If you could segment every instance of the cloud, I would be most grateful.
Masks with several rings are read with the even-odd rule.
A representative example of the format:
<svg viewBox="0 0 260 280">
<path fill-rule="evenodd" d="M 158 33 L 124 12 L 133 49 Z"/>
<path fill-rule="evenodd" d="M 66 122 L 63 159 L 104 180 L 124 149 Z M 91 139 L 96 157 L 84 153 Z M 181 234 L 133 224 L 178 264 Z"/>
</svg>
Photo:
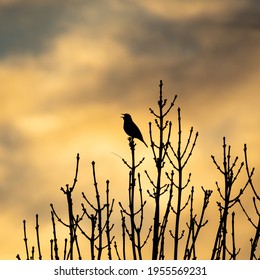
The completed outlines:
<svg viewBox="0 0 260 280">
<path fill-rule="evenodd" d="M 174 124 L 173 133 L 176 132 L 176 107 L 182 106 L 183 135 L 187 134 L 191 125 L 200 133 L 191 168 L 195 185 L 203 184 L 213 189 L 216 173 L 210 158 L 211 153 L 221 155 L 222 136 L 227 135 L 235 153 L 242 153 L 243 143 L 248 141 L 252 165 L 260 166 L 256 151 L 259 146 L 259 93 L 259 46 L 257 9 L 253 0 L 246 3 L 215 1 L 211 3 L 199 0 L 195 6 L 188 1 L 165 1 L 159 4 L 155 1 L 132 1 L 75 1 L 26 1 L 0 2 L 0 33 L 3 43 L 0 48 L 0 59 L 1 101 L 0 138 L 1 163 L 0 167 L 1 189 L 1 209 L 10 217 L 10 228 L 24 217 L 29 217 L 39 210 L 43 215 L 42 224 L 49 222 L 49 202 L 63 204 L 59 188 L 73 181 L 76 153 L 80 152 L 82 158 L 79 182 L 81 187 L 91 180 L 89 165 L 92 160 L 97 160 L 100 181 L 109 179 L 117 196 L 117 186 L 125 185 L 121 181 L 128 172 L 121 165 L 121 160 L 111 153 L 129 157 L 127 138 L 122 129 L 121 113 L 130 112 L 142 130 L 145 140 L 149 143 L 148 121 L 154 121 L 147 108 L 156 109 L 160 78 L 164 83 L 164 95 L 170 103 L 174 94 L 178 94 L 176 106 L 170 116 Z M 137 149 L 146 156 L 145 167 L 153 165 L 149 151 L 137 144 Z M 2 221 L 6 221 L 6 216 L 2 215 Z"/>
<path fill-rule="evenodd" d="M 66 29 L 66 20 L 71 19 L 71 20 L 76 19 L 76 11 L 75 7 L 82 5 L 83 1 L 66 1 L 66 2 L 57 0 L 53 1 L 36 1 L 27 0 L 23 1 L 2 1 L 0 4 L 1 7 L 0 12 L 0 34 L 2 41 L 0 48 L 0 57 L 14 55 L 37 54 L 45 51 L 49 47 L 48 43 L 57 35 L 65 31 Z"/>
<path fill-rule="evenodd" d="M 156 9 L 158 5 L 154 4 L 155 7 L 151 9 L 150 3 L 142 17 L 136 18 L 134 22 L 128 22 L 122 30 L 120 39 L 127 47 L 137 62 L 142 58 L 150 59 L 151 64 L 156 66 L 159 71 L 163 74 L 168 71 L 173 80 L 178 84 L 188 79 L 190 87 L 207 87 L 222 84 L 237 82 L 237 76 L 244 77 L 251 74 L 253 65 L 257 66 L 255 59 L 259 54 L 259 41 L 256 35 L 256 28 L 258 24 L 258 19 L 254 5 L 245 5 L 237 4 L 230 5 L 230 11 L 223 1 L 221 5 L 217 4 L 205 4 L 205 2 L 199 2 L 197 12 L 189 16 L 188 11 L 194 9 L 192 4 L 188 8 L 182 7 L 183 3 L 176 9 L 164 9 L 171 12 L 171 17 L 164 17 L 159 13 L 160 16 L 155 16 L 150 11 L 160 11 L 160 8 Z M 174 17 L 183 12 L 188 14 L 186 17 Z M 216 6 L 222 6 L 214 11 Z M 209 8 L 212 13 L 208 13 Z M 168 5 L 162 5 L 164 8 Z"/>
<path fill-rule="evenodd" d="M 158 8 L 155 2 L 148 6 L 143 2 L 131 6 L 126 3 L 114 2 L 106 2 L 105 6 L 94 4 L 79 4 L 65 21 L 70 6 L 62 5 L 58 15 L 54 16 L 60 3 L 56 1 L 52 4 L 44 5 L 54 12 L 47 13 L 52 19 L 44 22 L 37 18 L 37 13 L 32 13 L 33 17 L 30 24 L 38 29 L 36 22 L 44 29 L 44 33 L 32 34 L 29 50 L 37 45 L 41 47 L 51 74 L 56 75 L 55 81 L 61 73 L 71 82 L 75 80 L 71 89 L 67 82 L 67 91 L 76 90 L 77 95 L 65 94 L 64 101 L 68 95 L 71 102 L 78 101 L 85 98 L 91 100 L 90 96 L 87 92 L 95 88 L 94 99 L 110 101 L 128 102 L 133 98 L 144 98 L 145 94 L 139 94 L 145 90 L 136 80 L 137 75 L 140 81 L 159 80 L 160 76 L 174 85 L 176 89 L 182 89 L 183 93 L 190 91 L 197 91 L 206 92 L 210 87 L 213 99 L 223 94 L 219 87 L 237 83 L 237 77 L 244 79 L 258 68 L 255 58 L 259 55 L 255 26 L 257 26 L 257 15 L 253 5 L 231 4 L 227 7 L 224 2 L 205 5 L 205 1 L 193 6 L 176 2 L 176 9 L 167 9 L 168 2 Z M 39 8 L 40 4 L 33 5 L 29 2 L 27 9 L 23 8 L 21 12 L 17 7 L 18 18 L 30 18 L 23 15 L 23 10 L 27 10 Z M 55 27 L 62 22 L 66 28 L 60 29 Z M 45 32 L 54 32 L 52 37 L 44 36 Z M 15 43 L 14 46 L 22 50 L 23 46 Z M 12 50 L 12 44 L 8 44 L 8 51 Z M 186 14 L 179 17 L 180 12 Z M 218 95 L 214 91 L 218 87 Z M 124 86 L 124 94 L 121 93 Z M 166 15 L 170 12 L 171 16 Z"/>
</svg>

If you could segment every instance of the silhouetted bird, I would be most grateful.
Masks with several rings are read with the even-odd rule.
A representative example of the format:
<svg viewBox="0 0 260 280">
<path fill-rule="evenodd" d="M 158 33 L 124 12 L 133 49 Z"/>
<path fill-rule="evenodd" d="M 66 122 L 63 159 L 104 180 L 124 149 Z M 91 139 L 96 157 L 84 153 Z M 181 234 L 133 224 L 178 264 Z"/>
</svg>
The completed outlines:
<svg viewBox="0 0 260 280">
<path fill-rule="evenodd" d="M 148 147 L 144 140 L 143 141 L 143 137 L 139 129 L 135 123 L 133 121 L 130 114 L 122 114 L 122 118 L 124 119 L 124 124 L 123 126 L 124 130 L 130 137 L 139 139 L 141 141 Z"/>
</svg>

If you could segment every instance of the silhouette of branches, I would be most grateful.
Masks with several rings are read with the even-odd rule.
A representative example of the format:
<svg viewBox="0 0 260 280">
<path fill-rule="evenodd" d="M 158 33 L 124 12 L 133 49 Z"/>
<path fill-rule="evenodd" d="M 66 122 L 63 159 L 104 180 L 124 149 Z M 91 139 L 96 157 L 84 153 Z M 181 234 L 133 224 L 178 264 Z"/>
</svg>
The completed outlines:
<svg viewBox="0 0 260 280">
<path fill-rule="evenodd" d="M 72 187 L 69 187 L 69 184 L 66 184 L 66 188 L 61 187 L 61 191 L 66 195 L 68 211 L 68 223 L 64 222 L 55 211 L 53 204 L 50 205 L 52 210 L 52 212 L 59 222 L 69 229 L 69 233 L 70 239 L 69 241 L 70 245 L 69 250 L 67 254 L 66 259 L 68 259 L 72 260 L 73 259 L 73 255 L 75 244 L 76 246 L 77 251 L 78 255 L 78 258 L 81 259 L 81 256 L 80 251 L 78 245 L 77 235 L 76 231 L 77 231 L 78 222 L 74 215 L 73 210 L 73 203 L 72 194 L 76 185 L 77 181 L 79 162 L 80 158 L 78 153 L 77 155 L 76 162 L 76 168 L 75 175 Z"/>
<path fill-rule="evenodd" d="M 212 190 L 191 186 L 191 173 L 186 172 L 187 166 L 197 143 L 198 133 L 191 127 L 185 140 L 183 136 L 181 109 L 177 107 L 177 117 L 176 128 L 171 120 L 170 115 L 177 99 L 176 94 L 169 103 L 163 96 L 163 84 L 160 80 L 159 87 L 159 97 L 157 103 L 157 110 L 149 109 L 155 123 L 149 122 L 149 128 L 151 160 L 154 164 L 156 170 L 144 170 L 147 179 L 148 187 L 144 185 L 139 167 L 144 163 L 145 158 L 137 159 L 139 155 L 136 151 L 136 144 L 132 137 L 128 138 L 130 150 L 131 163 L 120 157 L 129 171 L 128 178 L 125 183 L 125 193 L 122 185 L 122 195 L 127 199 L 128 205 L 118 200 L 119 210 L 116 214 L 114 208 L 115 199 L 111 197 L 109 179 L 103 185 L 98 182 L 95 161 L 91 162 L 93 183 L 92 187 L 81 193 L 79 208 L 74 207 L 79 204 L 75 194 L 79 188 L 77 184 L 80 158 L 78 153 L 76 157 L 75 175 L 71 187 L 68 183 L 60 189 L 66 200 L 66 211 L 56 210 L 55 204 L 50 204 L 52 235 L 50 242 L 50 260 L 57 260 L 89 259 L 96 260 L 106 259 L 111 260 L 116 258 L 120 260 L 132 259 L 141 260 L 148 257 L 144 253 L 144 249 L 151 245 L 151 253 L 150 258 L 154 260 L 163 260 L 169 257 L 173 259 L 195 260 L 200 258 L 200 233 L 208 227 L 207 211 L 212 199 Z M 239 210 L 247 218 L 253 230 L 253 235 L 248 237 L 248 244 L 250 251 L 248 258 L 252 260 L 260 259 L 259 243 L 260 233 L 260 213 L 259 208 L 260 198 L 253 181 L 254 168 L 250 168 L 248 158 L 247 145 L 244 143 L 244 161 L 238 164 L 238 157 L 231 158 L 231 146 L 226 144 L 226 137 L 223 141 L 222 164 L 212 155 L 213 164 L 221 175 L 222 182 L 216 182 L 217 193 L 219 197 L 215 209 L 219 213 L 219 217 L 213 245 L 208 253 L 210 259 L 233 260 L 238 259 L 243 249 L 237 240 Z M 23 242 L 25 250 L 25 259 L 30 260 L 37 258 L 42 261 L 44 255 L 40 232 L 39 217 L 36 213 L 35 228 L 36 246 L 31 246 L 28 238 L 27 221 L 23 220 Z M 238 179 L 245 170 L 246 179 L 238 189 Z M 121 236 L 117 237 L 112 234 L 115 225 L 121 229 Z M 65 234 L 60 235 L 60 228 L 65 229 Z M 150 203 L 152 214 L 148 212 L 147 207 Z M 176 131 L 178 137 L 173 137 L 172 131 Z M 215 221 L 211 215 L 210 220 L 212 225 Z M 16 258 L 21 261 L 21 256 L 17 253 Z M 120 237 L 122 246 L 117 245 Z M 145 201 L 145 194 L 148 195 L 149 200 Z M 150 226 L 145 226 L 146 220 Z M 173 242 L 173 246 L 167 245 Z M 251 191 L 252 197 L 248 196 Z"/>
<path fill-rule="evenodd" d="M 177 147 L 176 151 L 170 141 L 169 146 L 169 151 L 171 151 L 175 159 L 176 163 L 172 160 L 172 156 L 170 156 L 169 152 L 166 153 L 168 159 L 174 170 L 177 171 L 178 177 L 178 182 L 173 184 L 177 190 L 177 206 L 175 210 L 172 206 L 173 211 L 176 216 L 175 225 L 175 233 L 171 235 L 174 239 L 174 259 L 178 259 L 178 254 L 179 240 L 182 238 L 183 234 L 180 237 L 180 225 L 181 215 L 182 211 L 186 208 L 191 197 L 191 196 L 188 197 L 186 203 L 182 205 L 183 194 L 183 190 L 189 185 L 191 177 L 191 173 L 189 173 L 186 183 L 184 183 L 184 169 L 190 158 L 195 147 L 198 136 L 198 132 L 197 131 L 192 142 L 191 141 L 193 134 L 193 127 L 191 127 L 187 142 L 183 150 L 182 147 L 183 142 L 182 137 L 181 114 L 181 110 L 182 109 L 178 108 L 178 140 Z"/>
<path fill-rule="evenodd" d="M 92 170 L 93 174 L 94 186 L 96 197 L 96 206 L 90 202 L 86 195 L 82 191 L 82 195 L 84 199 L 93 211 L 91 214 L 86 208 L 82 202 L 83 215 L 87 216 L 91 223 L 91 227 L 90 234 L 88 234 L 83 230 L 81 226 L 79 226 L 82 234 L 88 239 L 90 243 L 91 253 L 91 259 L 94 260 L 95 258 L 95 248 L 97 251 L 97 259 L 100 260 L 102 255 L 102 251 L 106 248 L 108 249 L 108 259 L 112 259 L 111 249 L 111 245 L 115 236 L 111 237 L 111 232 L 115 224 L 110 225 L 110 218 L 113 211 L 114 200 L 113 198 L 110 205 L 109 190 L 109 180 L 106 181 L 106 203 L 101 206 L 101 200 L 97 181 L 96 176 L 95 166 L 95 162 L 93 160 L 92 165 Z M 107 244 L 103 245 L 103 241 L 104 231 L 106 236 L 106 243 Z M 103 222 L 104 215 L 106 220 Z M 97 245 L 95 244 L 97 240 Z"/>
<path fill-rule="evenodd" d="M 125 165 L 130 169 L 129 176 L 128 193 L 129 211 L 124 207 L 120 201 L 119 205 L 121 209 L 122 227 L 123 249 L 123 259 L 127 258 L 125 249 L 126 247 L 126 243 L 125 234 L 127 233 L 131 243 L 133 260 L 142 259 L 142 249 L 146 244 L 151 232 L 151 226 L 148 233 L 143 242 L 141 240 L 141 236 L 143 224 L 144 214 L 144 207 L 147 201 L 143 201 L 143 195 L 141 183 L 140 174 L 137 175 L 139 190 L 138 195 L 139 193 L 140 206 L 136 207 L 136 168 L 144 161 L 144 157 L 137 165 L 135 162 L 135 145 L 136 147 L 133 137 L 128 138 L 129 142 L 129 146 L 131 151 L 131 165 L 124 161 Z M 130 221 L 130 227 L 127 226 L 125 217 L 129 217 Z M 139 223 L 137 223 L 137 216 L 139 216 Z M 117 250 L 117 254 L 120 258 L 118 251 Z"/>
<path fill-rule="evenodd" d="M 252 199 L 255 211 L 257 215 L 258 219 L 257 223 L 253 222 L 252 219 L 247 212 L 242 203 L 240 199 L 238 201 L 240 205 L 248 220 L 255 229 L 255 235 L 250 240 L 251 245 L 250 256 L 250 260 L 256 259 L 260 259 L 260 253 L 259 256 L 256 256 L 256 250 L 258 245 L 260 234 L 260 213 L 257 206 L 257 200 L 259 203 L 260 199 L 257 193 L 253 184 L 252 177 L 251 179 L 252 175 L 251 175 L 254 171 L 254 167 L 250 173 L 249 169 L 247 151 L 247 146 L 248 145 L 244 144 L 244 153 L 246 169 L 247 174 L 249 183 L 253 192 L 255 196 Z"/>
<path fill-rule="evenodd" d="M 205 212 L 208 206 L 210 197 L 212 193 L 212 190 L 205 190 L 202 186 L 201 188 L 204 193 L 203 205 L 202 206 L 201 213 L 199 219 L 197 218 L 197 214 L 194 214 L 193 204 L 194 202 L 194 188 L 193 186 L 191 190 L 190 201 L 190 219 L 188 224 L 187 222 L 187 226 L 189 230 L 188 232 L 186 245 L 185 249 L 184 260 L 197 259 L 197 257 L 196 242 L 200 231 L 208 222 L 208 220 L 204 221 Z"/>
<path fill-rule="evenodd" d="M 248 175 L 248 180 L 236 195 L 232 197 L 231 195 L 234 188 L 234 184 L 244 165 L 244 162 L 242 162 L 236 172 L 234 169 L 238 160 L 238 157 L 235 158 L 233 162 L 231 162 L 231 146 L 227 146 L 225 136 L 223 139 L 223 168 L 216 162 L 214 155 L 212 158 L 213 162 L 224 177 L 224 191 L 222 191 L 217 181 L 216 183 L 217 189 L 222 200 L 223 200 L 223 205 L 221 202 L 217 202 L 219 209 L 220 216 L 219 225 L 217 232 L 213 249 L 211 259 L 221 259 L 225 260 L 227 256 L 225 255 L 228 251 L 227 242 L 227 236 L 228 230 L 227 226 L 229 213 L 231 208 L 238 202 L 250 182 L 253 175 L 254 169 Z M 231 255 L 233 258 L 237 255 L 234 251 Z M 233 217 L 232 223 L 234 223 L 234 215 Z M 231 227 L 234 229 L 234 226 Z"/>
<path fill-rule="evenodd" d="M 51 246 L 51 259 L 52 261 L 55 257 L 55 260 L 59 260 L 58 246 L 56 230 L 55 217 L 54 211 L 51 211 L 51 216 L 53 231 L 53 239 L 50 240 Z M 65 237 L 64 259 L 65 260 L 66 258 L 66 252 L 67 244 L 67 240 Z M 53 251 L 55 256 L 53 259 Z M 61 223 L 63 222 L 61 221 L 60 221 Z M 52 208 L 52 203 L 51 206 Z"/>
<path fill-rule="evenodd" d="M 169 212 L 169 208 L 171 204 L 172 196 L 172 184 L 162 184 L 162 172 L 165 164 L 165 160 L 170 139 L 172 123 L 164 119 L 168 114 L 174 105 L 177 96 L 176 94 L 167 110 L 165 107 L 167 103 L 167 99 L 163 99 L 163 90 L 162 92 L 163 84 L 161 80 L 159 86 L 160 90 L 159 93 L 158 108 L 159 112 L 157 113 L 152 109 L 150 107 L 150 112 L 155 118 L 155 124 L 159 132 L 159 143 L 155 142 L 153 135 L 152 122 L 149 123 L 149 131 L 152 151 L 155 164 L 157 172 L 156 182 L 154 183 L 149 174 L 146 170 L 146 174 L 152 186 L 152 192 L 148 191 L 149 196 L 154 199 L 154 214 L 153 233 L 152 256 L 153 260 L 164 258 L 164 254 L 162 253 L 164 250 L 164 239 L 165 229 L 167 225 Z M 166 192 L 169 191 L 168 203 L 163 215 L 163 224 L 161 221 L 161 211 L 162 213 L 161 198 Z"/>
<path fill-rule="evenodd" d="M 23 220 L 23 226 L 24 242 L 26 254 L 26 259 L 29 260 L 33 260 L 35 259 L 34 255 L 35 251 L 35 246 L 32 246 L 31 251 L 31 257 L 29 253 L 29 248 L 27 234 L 26 224 L 26 220 Z M 40 244 L 39 229 L 38 214 L 36 214 L 36 227 L 35 225 L 36 233 L 37 245 L 39 256 L 39 260 L 43 259 L 42 258 Z M 17 254 L 16 256 L 17 260 L 21 260 L 20 254 Z"/>
</svg>

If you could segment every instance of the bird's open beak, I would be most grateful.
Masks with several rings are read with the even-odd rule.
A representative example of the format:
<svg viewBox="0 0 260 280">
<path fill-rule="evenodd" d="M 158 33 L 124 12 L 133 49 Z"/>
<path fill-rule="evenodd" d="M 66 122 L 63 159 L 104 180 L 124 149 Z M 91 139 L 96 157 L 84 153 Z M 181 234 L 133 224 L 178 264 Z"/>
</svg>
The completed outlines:
<svg viewBox="0 0 260 280">
<path fill-rule="evenodd" d="M 121 118 L 125 118 L 124 117 L 125 114 L 120 114 L 122 115 Z"/>
</svg>

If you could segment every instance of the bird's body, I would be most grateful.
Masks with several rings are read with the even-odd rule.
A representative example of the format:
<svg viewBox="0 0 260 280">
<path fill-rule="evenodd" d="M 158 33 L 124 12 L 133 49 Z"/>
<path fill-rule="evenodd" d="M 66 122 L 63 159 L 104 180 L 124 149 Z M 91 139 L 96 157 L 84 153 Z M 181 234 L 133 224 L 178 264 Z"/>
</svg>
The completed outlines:
<svg viewBox="0 0 260 280">
<path fill-rule="evenodd" d="M 142 135 L 139 129 L 135 123 L 133 121 L 130 114 L 121 114 L 124 116 L 122 117 L 124 120 L 124 124 L 123 126 L 124 130 L 130 137 L 139 139 L 141 141 L 148 147 L 144 140 Z"/>
</svg>

